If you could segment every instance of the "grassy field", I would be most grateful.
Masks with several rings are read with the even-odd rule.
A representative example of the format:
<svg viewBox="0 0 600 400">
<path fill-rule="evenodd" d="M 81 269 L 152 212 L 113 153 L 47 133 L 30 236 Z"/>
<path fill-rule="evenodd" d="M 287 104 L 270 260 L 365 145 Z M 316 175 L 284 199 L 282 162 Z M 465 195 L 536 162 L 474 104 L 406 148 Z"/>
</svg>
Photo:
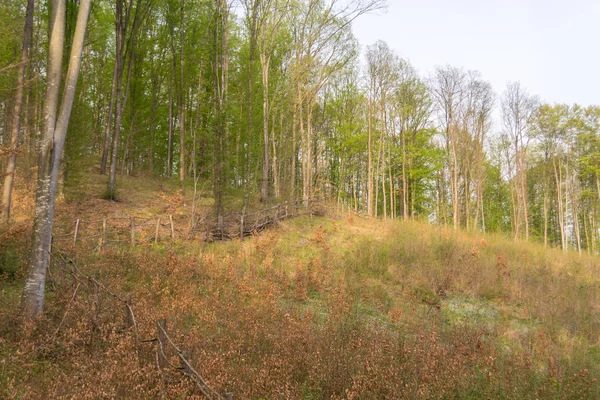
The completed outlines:
<svg viewBox="0 0 600 400">
<path fill-rule="evenodd" d="M 69 250 L 81 271 L 94 275 L 114 291 L 132 300 L 142 340 L 156 338 L 155 320 L 166 317 L 173 339 L 189 351 L 191 363 L 219 393 L 234 392 L 237 399 L 364 399 L 399 398 L 480 399 L 600 399 L 600 267 L 598 258 L 545 249 L 539 245 L 516 242 L 500 236 L 469 234 L 416 222 L 367 220 L 349 215 L 334 217 L 304 217 L 284 222 L 274 229 L 247 240 L 211 244 L 180 240 L 142 247 L 113 247 L 98 253 L 84 247 Z M 23 200 L 16 222 L 9 231 L 0 232 L 0 263 L 3 275 L 0 281 L 0 398 L 203 398 L 186 378 L 176 370 L 157 371 L 152 342 L 141 343 L 139 361 L 131 330 L 124 330 L 124 306 L 104 294 L 95 300 L 90 285 L 78 284 L 53 262 L 44 320 L 36 327 L 16 329 L 29 235 L 28 202 Z M 57 220 L 65 222 L 82 215 L 148 215 L 168 211 L 184 222 L 190 211 L 191 189 L 187 198 L 177 194 L 176 186 L 160 180 L 123 178 L 119 204 L 101 200 L 104 179 L 90 174 L 81 185 L 87 195 L 66 192 L 59 206 Z M 206 194 L 201 203 L 209 207 L 211 200 Z"/>
</svg>

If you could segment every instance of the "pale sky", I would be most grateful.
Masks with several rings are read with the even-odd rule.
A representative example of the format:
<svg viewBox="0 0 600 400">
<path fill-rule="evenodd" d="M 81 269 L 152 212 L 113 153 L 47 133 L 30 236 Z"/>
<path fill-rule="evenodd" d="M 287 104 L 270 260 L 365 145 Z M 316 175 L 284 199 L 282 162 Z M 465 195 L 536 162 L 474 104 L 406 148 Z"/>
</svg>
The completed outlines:
<svg viewBox="0 0 600 400">
<path fill-rule="evenodd" d="M 409 60 L 422 76 L 428 76 L 437 65 L 449 65 L 480 71 L 483 78 L 491 83 L 495 91 L 500 95 L 509 81 L 519 81 L 531 94 L 538 95 L 542 101 L 553 103 L 577 103 L 583 105 L 600 105 L 600 0 L 390 0 L 390 5 L 387 12 L 361 16 L 354 24 L 354 32 L 363 47 L 380 39 L 386 41 L 399 56 Z"/>
</svg>

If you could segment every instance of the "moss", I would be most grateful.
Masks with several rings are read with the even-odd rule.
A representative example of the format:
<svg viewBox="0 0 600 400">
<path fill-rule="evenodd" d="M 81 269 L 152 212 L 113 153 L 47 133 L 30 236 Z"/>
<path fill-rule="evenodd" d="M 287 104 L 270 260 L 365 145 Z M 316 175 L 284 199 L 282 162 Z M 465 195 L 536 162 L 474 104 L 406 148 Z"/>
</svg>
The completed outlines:
<svg viewBox="0 0 600 400">
<path fill-rule="evenodd" d="M 491 325 L 500 320 L 500 314 L 491 302 L 481 299 L 468 298 L 458 297 L 453 297 L 443 301 L 441 309 L 445 321 L 451 325 L 462 324 Z"/>
</svg>

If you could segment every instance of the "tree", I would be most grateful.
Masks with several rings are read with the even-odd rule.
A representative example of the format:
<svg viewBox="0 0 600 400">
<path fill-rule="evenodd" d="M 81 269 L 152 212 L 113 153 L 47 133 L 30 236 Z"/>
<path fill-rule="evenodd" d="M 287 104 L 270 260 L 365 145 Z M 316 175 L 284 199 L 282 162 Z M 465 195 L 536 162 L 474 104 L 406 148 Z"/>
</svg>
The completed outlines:
<svg viewBox="0 0 600 400">
<path fill-rule="evenodd" d="M 460 117 L 466 96 L 465 86 L 466 86 L 467 75 L 463 70 L 452 67 L 445 67 L 443 68 L 437 68 L 432 79 L 431 86 L 432 94 L 438 111 L 442 135 L 444 140 L 447 157 L 447 164 L 451 193 L 453 225 L 456 230 L 460 225 L 459 175 L 459 151 Z"/>
<path fill-rule="evenodd" d="M 215 0 L 214 19 L 214 44 L 215 48 L 212 62 L 213 64 L 213 85 L 214 97 L 213 101 L 214 117 L 214 141 L 215 141 L 213 177 L 214 184 L 215 212 L 220 224 L 223 211 L 223 194 L 225 181 L 224 160 L 225 145 L 227 129 L 228 86 L 229 72 L 229 27 L 228 27 L 230 7 L 227 0 Z"/>
<path fill-rule="evenodd" d="M 478 228 L 480 221 L 482 228 L 485 224 L 485 214 L 483 204 L 483 191 L 485 176 L 485 158 L 484 145 L 486 137 L 491 128 L 492 114 L 494 102 L 494 95 L 490 84 L 482 80 L 478 73 L 470 72 L 467 88 L 467 95 L 461 131 L 462 135 L 460 148 L 461 148 L 463 192 L 463 213 L 465 217 L 465 228 Z M 475 204 L 473 209 L 473 196 Z"/>
<path fill-rule="evenodd" d="M 579 130 L 576 142 L 577 150 L 577 155 L 576 160 L 579 173 L 579 179 L 581 183 L 581 197 L 582 207 L 581 218 L 583 222 L 587 248 L 590 254 L 597 254 L 598 219 L 600 206 L 600 107 L 596 106 L 590 106 L 581 110 L 581 114 L 579 117 Z"/>
<path fill-rule="evenodd" d="M 426 85 L 419 77 L 408 61 L 400 60 L 399 81 L 394 93 L 393 118 L 395 136 L 396 145 L 400 147 L 398 156 L 401 194 L 402 201 L 401 214 L 403 219 L 414 218 L 418 214 L 424 213 L 426 208 L 424 201 L 428 196 L 427 191 L 437 168 L 439 154 L 432 141 L 433 131 L 431 124 L 432 100 Z"/>
<path fill-rule="evenodd" d="M 367 53 L 369 89 L 369 122 L 368 187 L 368 203 L 370 211 L 369 215 L 378 215 L 378 205 L 379 183 L 382 182 L 383 206 L 384 219 L 387 215 L 387 196 L 385 187 L 386 177 L 386 160 L 385 155 L 387 142 L 390 136 L 389 111 L 391 104 L 392 94 L 398 82 L 399 76 L 398 66 L 399 62 L 396 55 L 392 53 L 386 43 L 380 41 L 369 47 Z M 379 132 L 378 146 L 375 165 L 373 163 L 373 137 L 375 132 Z"/>
<path fill-rule="evenodd" d="M 530 131 L 532 119 L 538 106 L 537 98 L 530 96 L 517 81 L 508 85 L 503 96 L 502 105 L 502 119 L 506 135 L 512 147 L 512 154 L 508 160 L 512 166 L 512 181 L 514 201 L 514 228 L 515 238 L 519 238 L 521 226 L 525 228 L 525 239 L 529 240 L 529 221 L 527 187 L 527 153 L 530 140 Z"/>
<path fill-rule="evenodd" d="M 116 175 L 118 160 L 118 155 L 123 113 L 127 99 L 131 77 L 131 73 L 139 28 L 147 12 L 150 5 L 150 0 L 136 0 L 136 5 L 134 10 L 133 7 L 134 0 L 117 0 L 115 11 L 115 24 L 116 38 L 115 69 L 113 85 L 114 86 L 115 108 L 114 112 L 115 118 L 109 179 L 107 193 L 107 197 L 111 199 L 116 199 Z M 125 64 L 126 58 L 128 62 L 125 88 L 123 88 L 123 77 L 125 69 Z M 132 13 L 134 13 L 133 21 L 131 28 L 129 25 Z M 107 138 L 105 136 L 105 150 L 107 147 L 106 142 Z M 103 161 L 108 156 L 103 154 Z M 112 109 L 108 113 L 113 113 Z M 110 125 L 111 117 L 108 122 Z"/>
<path fill-rule="evenodd" d="M 25 76 L 28 59 L 28 55 L 33 28 L 33 22 L 34 0 L 28 0 L 27 3 L 23 41 L 18 70 L 17 86 L 13 110 L 10 145 L 12 154 L 10 154 L 8 164 L 6 168 L 2 201 L 3 207 L 3 213 L 2 218 L 6 224 L 9 222 L 10 216 L 11 202 L 18 147 L 19 134 L 21 123 L 21 113 L 25 83 Z"/>
<path fill-rule="evenodd" d="M 260 198 L 262 202 L 266 201 L 269 194 L 269 163 L 270 158 L 269 153 L 269 95 L 269 70 L 272 56 L 275 46 L 278 31 L 283 21 L 289 0 L 282 1 L 272 0 L 255 0 L 255 6 L 256 10 L 252 17 L 255 33 L 258 31 L 258 43 L 263 91 L 263 156 L 262 177 L 260 193 Z M 251 41 L 250 53 L 252 59 L 254 51 L 254 47 Z"/>
<path fill-rule="evenodd" d="M 60 88 L 65 25 L 65 0 L 53 0 L 51 9 L 46 93 L 44 105 L 44 133 L 40 144 L 37 188 L 30 261 L 22 298 L 23 316 L 30 321 L 36 321 L 43 310 L 45 280 L 51 242 L 59 167 L 71 112 L 81 63 L 81 59 L 91 0 L 80 0 L 79 8 L 62 98 L 59 109 L 59 92 Z"/>
</svg>

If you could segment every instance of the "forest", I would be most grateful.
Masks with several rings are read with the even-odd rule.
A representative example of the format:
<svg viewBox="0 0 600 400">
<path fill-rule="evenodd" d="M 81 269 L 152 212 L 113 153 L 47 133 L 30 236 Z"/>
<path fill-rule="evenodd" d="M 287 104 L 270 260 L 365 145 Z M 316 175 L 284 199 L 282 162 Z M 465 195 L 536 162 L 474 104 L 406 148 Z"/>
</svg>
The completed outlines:
<svg viewBox="0 0 600 400">
<path fill-rule="evenodd" d="M 2 187 L 0 227 L 0 320 L 0 393 L 2 398 L 229 398 L 335 398 L 598 398 L 600 373 L 600 293 L 598 255 L 600 247 L 600 106 L 548 103 L 517 81 L 495 88 L 481 72 L 449 64 L 422 72 L 384 40 L 363 46 L 353 33 L 353 23 L 368 14 L 385 13 L 390 1 L 379 0 L 1 0 L 0 5 L 0 180 Z M 224 221 L 230 215 L 241 221 L 239 239 L 212 243 L 210 220 L 223 239 Z M 121 220 L 126 238 L 107 245 L 107 219 Z M 57 243 L 64 225 L 75 226 L 65 242 Z M 205 229 L 195 238 L 194 223 L 204 221 Z M 94 220 L 100 233 L 83 236 Z M 243 226 L 246 220 L 262 224 L 260 230 Z M 273 219 L 261 221 L 259 211 L 267 209 Z"/>
<path fill-rule="evenodd" d="M 510 232 L 514 237 L 542 242 L 546 245 L 596 254 L 600 195 L 600 107 L 544 103 L 515 81 L 504 88 L 493 88 L 480 73 L 453 66 L 440 66 L 429 76 L 423 76 L 383 41 L 361 49 L 352 32 L 352 22 L 363 14 L 386 8 L 380 0 L 245 0 L 237 1 L 169 0 L 92 1 L 82 52 L 81 65 L 60 163 L 60 186 L 77 185 L 78 170 L 91 165 L 109 177 L 105 197 L 118 200 L 117 174 L 176 177 L 184 190 L 197 179 L 210 180 L 215 200 L 215 214 L 223 214 L 228 198 L 238 193 L 263 201 L 319 197 L 372 216 L 423 220 L 469 230 Z M 9 221 L 14 174 L 21 174 L 33 185 L 45 116 L 44 99 L 49 77 L 47 73 L 49 2 L 29 2 L 27 18 L 24 2 L 7 0 L 2 3 L 0 118 L 3 181 L 3 220 Z M 65 37 L 61 75 L 65 75 L 80 2 L 66 0 Z M 23 41 L 23 27 L 26 22 L 27 41 Z"/>
</svg>

